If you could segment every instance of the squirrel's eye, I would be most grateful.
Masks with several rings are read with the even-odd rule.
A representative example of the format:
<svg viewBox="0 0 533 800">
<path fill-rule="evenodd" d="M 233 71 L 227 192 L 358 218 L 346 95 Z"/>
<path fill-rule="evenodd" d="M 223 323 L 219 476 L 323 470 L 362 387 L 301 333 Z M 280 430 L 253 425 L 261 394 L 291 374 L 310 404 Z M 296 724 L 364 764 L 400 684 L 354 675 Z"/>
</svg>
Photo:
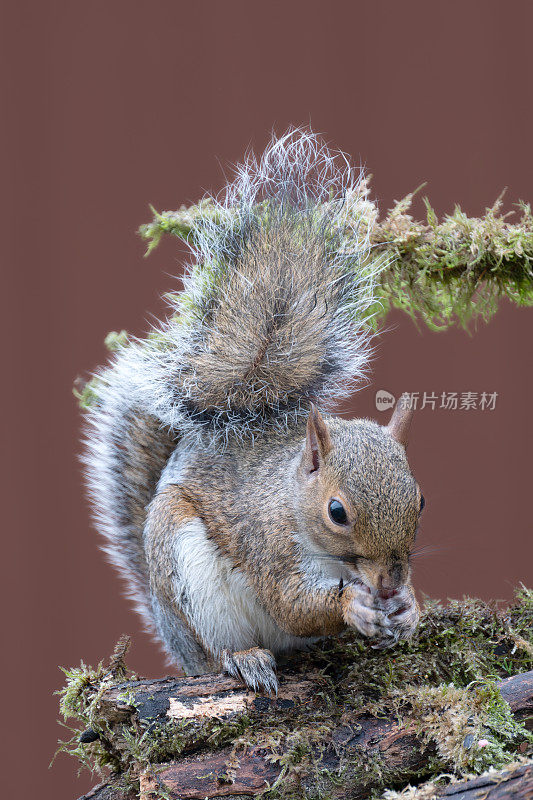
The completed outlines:
<svg viewBox="0 0 533 800">
<path fill-rule="evenodd" d="M 425 499 L 423 495 L 421 495 L 420 506 L 420 512 L 424 509 L 425 505 Z"/>
<path fill-rule="evenodd" d="M 341 502 L 336 499 L 332 499 L 329 503 L 328 509 L 329 515 L 332 521 L 337 524 L 342 525 L 346 524 L 347 520 L 347 515 L 344 507 Z"/>
</svg>

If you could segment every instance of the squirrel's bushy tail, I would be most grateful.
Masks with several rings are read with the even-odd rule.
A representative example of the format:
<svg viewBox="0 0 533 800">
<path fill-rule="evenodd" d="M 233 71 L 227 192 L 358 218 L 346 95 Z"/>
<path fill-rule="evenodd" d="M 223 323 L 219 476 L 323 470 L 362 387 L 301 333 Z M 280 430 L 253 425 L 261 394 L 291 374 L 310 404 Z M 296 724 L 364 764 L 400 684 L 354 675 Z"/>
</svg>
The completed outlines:
<svg viewBox="0 0 533 800">
<path fill-rule="evenodd" d="M 172 317 L 144 347 L 145 372 L 151 379 L 142 398 L 146 408 L 172 430 L 206 431 L 213 439 L 253 436 L 272 426 L 285 426 L 307 413 L 311 400 L 322 404 L 341 395 L 362 377 L 368 356 L 368 311 L 374 300 L 376 262 L 369 258 L 367 218 L 361 226 L 361 198 L 358 181 L 343 154 L 331 152 L 313 133 L 293 129 L 282 138 L 273 140 L 260 160 L 251 156 L 238 168 L 235 181 L 228 186 L 221 201 L 210 199 L 208 211 L 196 221 L 190 240 L 196 262 L 186 273 L 183 292 L 175 297 Z"/>
<path fill-rule="evenodd" d="M 294 129 L 271 143 L 259 161 L 251 156 L 239 168 L 221 200 L 209 198 L 190 235 L 195 262 L 185 273 L 184 290 L 173 298 L 171 317 L 144 340 L 125 345 L 110 368 L 100 374 L 97 403 L 90 412 L 91 428 L 87 458 L 89 482 L 99 529 L 107 536 L 110 555 L 117 565 L 125 568 L 133 589 L 144 591 L 147 581 L 142 538 L 146 506 L 177 437 L 198 433 L 205 443 L 223 444 L 229 437 L 252 438 L 274 427 L 288 427 L 307 414 L 311 401 L 322 404 L 341 395 L 363 376 L 368 356 L 368 313 L 374 299 L 374 263 L 369 257 L 367 217 L 361 225 L 365 199 L 344 155 L 332 152 L 311 132 Z"/>
<path fill-rule="evenodd" d="M 151 613 L 147 603 L 149 592 L 149 579 L 142 538 L 146 515 L 146 508 L 153 496 L 163 468 L 176 444 L 176 437 L 161 425 L 160 421 L 146 413 L 137 403 L 134 388 L 136 376 L 131 374 L 131 352 L 127 359 L 119 357 L 112 367 L 102 372 L 96 390 L 96 401 L 88 411 L 86 433 L 86 446 L 83 458 L 95 525 L 105 539 L 104 551 L 126 581 L 128 592 L 146 623 L 151 627 Z"/>
</svg>

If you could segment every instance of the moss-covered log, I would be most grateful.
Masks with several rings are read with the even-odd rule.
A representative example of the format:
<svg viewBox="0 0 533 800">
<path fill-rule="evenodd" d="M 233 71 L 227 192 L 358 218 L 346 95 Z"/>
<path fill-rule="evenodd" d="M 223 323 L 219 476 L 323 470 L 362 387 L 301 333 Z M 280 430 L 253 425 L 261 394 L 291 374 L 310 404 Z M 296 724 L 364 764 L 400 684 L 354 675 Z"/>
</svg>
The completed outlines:
<svg viewBox="0 0 533 800">
<path fill-rule="evenodd" d="M 226 722 L 238 729 L 241 721 L 253 717 L 259 727 L 262 719 L 269 728 L 276 714 L 293 712 L 295 726 L 304 717 L 306 725 L 313 727 L 315 720 L 318 728 L 325 722 L 322 693 L 324 682 L 319 672 L 303 677 L 294 672 L 294 664 L 290 662 L 280 675 L 280 689 L 277 697 L 260 696 L 246 690 L 236 681 L 222 674 L 195 678 L 132 682 L 121 684 L 105 693 L 101 699 L 101 714 L 112 726 L 134 715 L 143 723 L 193 723 L 195 730 L 207 730 Z M 306 797 L 317 780 L 317 763 L 321 773 L 343 776 L 342 781 L 330 788 L 329 795 L 336 798 L 364 798 L 376 781 L 376 770 L 385 770 L 408 781 L 423 773 L 438 754 L 438 741 L 421 735 L 417 723 L 389 716 L 374 717 L 367 712 L 345 710 L 324 737 L 307 744 L 311 757 L 300 761 L 297 776 L 298 787 Z M 258 794 L 279 781 L 293 757 L 290 742 L 272 747 L 272 743 L 210 750 L 209 735 L 201 745 L 199 738 L 191 738 L 184 744 L 180 759 L 145 772 L 140 779 L 141 794 L 147 800 L 167 795 L 173 799 L 186 798 L 197 799 Z M 533 720 L 533 671 L 505 679 L 496 687 L 517 718 Z M 366 761 L 370 769 L 350 775 L 350 765 Z M 473 734 L 466 734 L 463 744 L 465 748 L 479 746 Z"/>
<path fill-rule="evenodd" d="M 415 638 L 384 652 L 372 650 L 354 631 L 322 641 L 311 649 L 280 662 L 280 690 L 277 697 L 254 694 L 226 675 L 142 680 L 127 674 L 122 662 L 123 642 L 109 663 L 93 669 L 85 666 L 67 671 L 68 683 L 62 693 L 62 714 L 78 720 L 71 739 L 60 746 L 91 769 L 109 770 L 117 786 L 144 792 L 145 797 L 230 797 L 266 792 L 269 797 L 320 799 L 370 796 L 370 791 L 401 790 L 409 783 L 416 786 L 442 773 L 465 779 L 533 755 L 533 735 L 526 729 L 533 712 L 533 592 L 522 587 L 512 608 L 503 608 L 473 600 L 453 601 L 446 607 L 428 602 Z"/>
<path fill-rule="evenodd" d="M 321 672 L 310 672 L 303 677 L 295 671 L 294 658 L 290 658 L 279 674 L 280 687 L 276 695 L 258 694 L 248 689 L 235 679 L 223 673 L 183 678 L 166 677 L 162 679 L 131 681 L 119 684 L 106 691 L 100 699 L 101 714 L 111 723 L 122 722 L 134 714 L 140 719 L 152 723 L 156 720 L 170 721 L 175 720 L 195 719 L 199 721 L 228 718 L 236 715 L 253 713 L 261 716 L 276 710 L 285 710 L 293 708 L 298 704 L 305 706 L 309 713 L 321 705 L 324 680 Z M 533 670 L 509 677 L 496 684 L 501 696 L 508 704 L 515 717 L 533 728 Z"/>
</svg>

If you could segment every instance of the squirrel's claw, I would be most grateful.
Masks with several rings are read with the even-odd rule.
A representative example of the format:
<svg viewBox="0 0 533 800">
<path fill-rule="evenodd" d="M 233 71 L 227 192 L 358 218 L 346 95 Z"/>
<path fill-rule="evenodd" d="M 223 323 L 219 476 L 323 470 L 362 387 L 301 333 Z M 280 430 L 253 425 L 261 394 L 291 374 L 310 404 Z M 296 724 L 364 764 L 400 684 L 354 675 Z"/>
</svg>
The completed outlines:
<svg viewBox="0 0 533 800">
<path fill-rule="evenodd" d="M 396 639 L 392 638 L 386 638 L 388 639 L 381 640 L 371 645 L 371 649 L 380 651 L 383 650 L 388 649 L 392 647 L 396 644 Z"/>
<path fill-rule="evenodd" d="M 412 587 L 405 586 L 391 598 L 387 600 L 384 606 L 388 628 L 384 635 L 378 637 L 375 642 L 371 645 L 373 649 L 386 649 L 395 645 L 398 641 L 411 638 L 418 625 L 420 613 Z"/>
<path fill-rule="evenodd" d="M 256 647 L 245 651 L 232 652 L 225 650 L 222 654 L 222 666 L 231 676 L 243 681 L 247 686 L 255 691 L 263 690 L 269 693 L 277 694 L 278 684 L 275 672 L 276 663 L 273 655 L 269 650 Z"/>
<path fill-rule="evenodd" d="M 389 629 L 384 631 L 383 635 L 376 637 L 374 641 L 371 645 L 371 648 L 375 650 L 383 650 L 388 649 L 392 647 L 396 644 L 400 638 L 396 631 L 392 631 Z"/>
<path fill-rule="evenodd" d="M 402 639 L 408 639 L 412 637 L 418 625 L 420 616 L 420 610 L 411 586 L 403 586 L 396 597 L 391 601 L 387 601 L 387 616 L 397 640 Z"/>
</svg>

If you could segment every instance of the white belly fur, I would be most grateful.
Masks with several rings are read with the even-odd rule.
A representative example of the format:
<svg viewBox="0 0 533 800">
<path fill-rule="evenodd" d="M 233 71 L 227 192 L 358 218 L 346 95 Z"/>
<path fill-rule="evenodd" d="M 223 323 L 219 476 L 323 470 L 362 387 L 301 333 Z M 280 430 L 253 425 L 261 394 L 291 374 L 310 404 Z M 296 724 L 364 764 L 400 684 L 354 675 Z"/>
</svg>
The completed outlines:
<svg viewBox="0 0 533 800">
<path fill-rule="evenodd" d="M 189 623 L 206 647 L 215 655 L 224 649 L 233 651 L 245 650 L 255 646 L 265 647 L 277 653 L 287 650 L 301 648 L 316 640 L 293 636 L 282 631 L 271 617 L 260 605 L 244 574 L 225 557 L 207 535 L 205 527 L 201 520 L 194 518 L 183 525 L 176 531 L 174 543 L 176 562 L 174 581 L 177 601 L 185 592 L 187 600 L 182 609 Z"/>
</svg>

